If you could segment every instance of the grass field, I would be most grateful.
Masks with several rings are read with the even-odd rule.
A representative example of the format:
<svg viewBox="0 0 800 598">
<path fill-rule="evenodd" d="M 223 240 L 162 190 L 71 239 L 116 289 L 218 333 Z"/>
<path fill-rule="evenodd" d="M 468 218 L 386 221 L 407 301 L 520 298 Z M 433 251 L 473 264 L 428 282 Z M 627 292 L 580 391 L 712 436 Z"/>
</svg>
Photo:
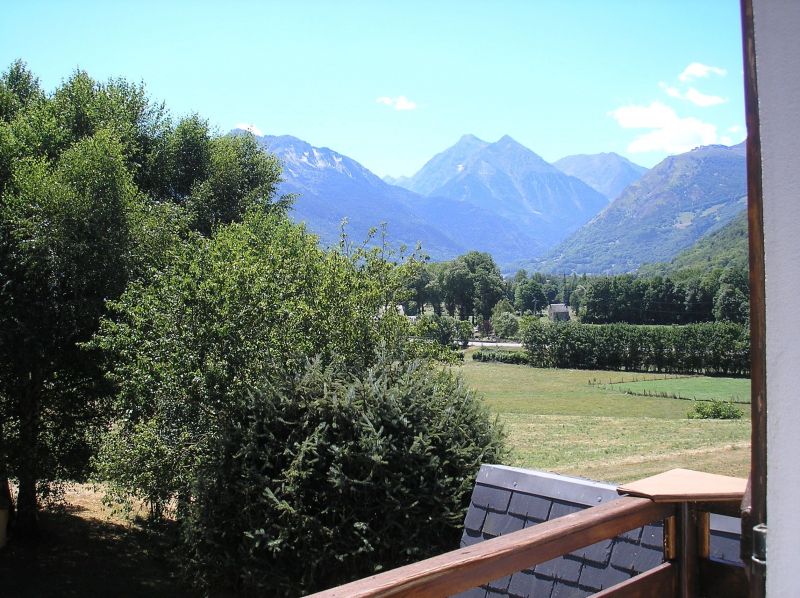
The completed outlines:
<svg viewBox="0 0 800 598">
<path fill-rule="evenodd" d="M 749 469 L 749 411 L 745 408 L 745 420 L 733 421 L 686 419 L 692 402 L 679 399 L 639 396 L 629 392 L 646 390 L 707 398 L 749 397 L 749 380 L 699 377 L 664 379 L 663 375 L 619 372 L 549 369 L 472 361 L 469 350 L 461 370 L 467 382 L 485 397 L 486 403 L 505 425 L 512 453 L 511 464 L 615 482 L 625 482 L 676 467 L 683 467 L 745 478 Z"/>
<path fill-rule="evenodd" d="M 605 387 L 609 389 L 632 394 L 644 395 L 649 394 L 653 395 L 664 394 L 684 399 L 706 401 L 717 399 L 737 403 L 750 404 L 750 380 L 741 378 L 706 377 L 702 376 L 686 376 L 684 377 L 671 377 L 666 379 L 646 380 L 637 380 L 629 382 L 621 382 Z"/>
</svg>

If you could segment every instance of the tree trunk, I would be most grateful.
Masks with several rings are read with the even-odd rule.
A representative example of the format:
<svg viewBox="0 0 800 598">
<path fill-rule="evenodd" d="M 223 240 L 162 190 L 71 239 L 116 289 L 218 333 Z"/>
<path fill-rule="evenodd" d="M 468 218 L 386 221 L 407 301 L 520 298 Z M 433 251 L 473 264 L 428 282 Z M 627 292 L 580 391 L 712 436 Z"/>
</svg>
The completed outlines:
<svg viewBox="0 0 800 598">
<path fill-rule="evenodd" d="M 19 491 L 17 501 L 17 511 L 14 529 L 15 537 L 20 538 L 34 538 L 38 536 L 38 507 L 36 489 L 38 474 L 39 394 L 42 386 L 32 379 L 23 393 L 20 408 L 20 443 L 22 448 L 20 458 L 18 474 L 19 482 Z"/>
<path fill-rule="evenodd" d="M 9 529 L 14 521 L 15 511 L 13 499 L 8 478 L 7 461 L 7 452 L 5 448 L 4 434 L 2 422 L 0 422 L 0 508 L 7 508 L 8 512 L 8 521 L 7 525 Z"/>
</svg>

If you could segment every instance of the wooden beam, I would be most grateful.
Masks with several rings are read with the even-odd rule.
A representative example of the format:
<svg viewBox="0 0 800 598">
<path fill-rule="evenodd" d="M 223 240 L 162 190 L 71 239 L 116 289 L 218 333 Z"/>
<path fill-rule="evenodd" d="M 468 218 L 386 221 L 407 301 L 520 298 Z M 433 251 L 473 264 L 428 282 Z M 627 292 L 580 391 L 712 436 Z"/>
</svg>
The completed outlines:
<svg viewBox="0 0 800 598">
<path fill-rule="evenodd" d="M 675 566 L 668 562 L 666 562 L 641 574 L 592 595 L 592 598 L 650 598 L 654 597 L 667 598 L 676 596 L 677 578 Z"/>
<path fill-rule="evenodd" d="M 767 491 L 767 397 L 765 265 L 763 216 L 762 165 L 754 16 L 752 0 L 741 0 L 741 10 L 744 69 L 745 114 L 747 130 L 747 179 L 748 201 L 749 259 L 751 362 L 751 465 L 748 497 L 751 502 L 742 505 L 742 540 L 744 548 L 752 546 L 752 526 L 759 523 L 767 523 L 766 499 Z M 755 598 L 765 596 L 765 574 L 746 557 L 745 563 L 750 571 L 750 593 Z"/>
<path fill-rule="evenodd" d="M 679 570 L 677 595 L 681 598 L 694 598 L 697 594 L 697 590 L 699 586 L 698 571 L 698 548 L 697 535 L 698 529 L 694 511 L 688 503 L 682 503 L 679 507 L 679 512 L 677 520 L 679 550 L 676 561 Z"/>
<path fill-rule="evenodd" d="M 315 594 L 316 598 L 342 598 L 408 596 L 435 598 L 448 596 L 530 567 L 649 523 L 661 520 L 675 513 L 675 505 L 667 503 L 655 503 L 646 498 L 624 497 L 610 502 L 454 551 Z"/>
<path fill-rule="evenodd" d="M 694 508 L 699 511 L 716 514 L 729 516 L 738 518 L 742 516 L 741 505 L 741 501 L 702 502 L 695 502 L 691 503 Z"/>
</svg>

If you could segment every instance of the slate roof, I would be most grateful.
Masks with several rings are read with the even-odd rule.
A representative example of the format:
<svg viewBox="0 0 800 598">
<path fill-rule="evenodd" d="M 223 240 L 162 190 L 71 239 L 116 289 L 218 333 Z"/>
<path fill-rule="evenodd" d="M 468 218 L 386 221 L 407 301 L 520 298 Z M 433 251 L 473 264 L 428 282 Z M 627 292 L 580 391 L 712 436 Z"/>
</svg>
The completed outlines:
<svg viewBox="0 0 800 598">
<path fill-rule="evenodd" d="M 479 471 L 464 525 L 462 547 L 617 499 L 616 486 L 548 473 L 495 465 L 483 465 Z M 464 598 L 485 598 L 499 596 L 548 598 L 583 598 L 663 563 L 663 531 L 661 523 L 638 528 L 612 539 L 603 541 L 460 594 Z M 711 558 L 729 563 L 739 563 L 739 519 L 712 515 Z"/>
</svg>

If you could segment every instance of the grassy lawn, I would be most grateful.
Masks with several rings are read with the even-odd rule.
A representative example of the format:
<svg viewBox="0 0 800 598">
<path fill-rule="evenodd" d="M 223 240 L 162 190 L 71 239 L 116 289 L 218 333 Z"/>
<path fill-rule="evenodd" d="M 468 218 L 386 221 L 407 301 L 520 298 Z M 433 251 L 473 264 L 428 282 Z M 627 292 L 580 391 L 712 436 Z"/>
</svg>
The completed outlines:
<svg viewBox="0 0 800 598">
<path fill-rule="evenodd" d="M 614 482 L 625 482 L 676 467 L 682 467 L 745 478 L 749 469 L 749 419 L 734 421 L 708 420 L 688 420 L 686 415 L 692 404 L 685 400 L 625 394 L 628 384 L 671 393 L 677 388 L 691 389 L 694 396 L 727 398 L 726 393 L 733 391 L 749 397 L 749 380 L 698 377 L 665 379 L 663 375 L 635 373 L 576 370 L 542 369 L 514 365 L 474 362 L 469 350 L 461 370 L 467 382 L 484 396 L 487 404 L 499 417 L 507 429 L 512 452 L 511 464 Z M 745 419 L 750 412 L 745 408 Z"/>
</svg>

